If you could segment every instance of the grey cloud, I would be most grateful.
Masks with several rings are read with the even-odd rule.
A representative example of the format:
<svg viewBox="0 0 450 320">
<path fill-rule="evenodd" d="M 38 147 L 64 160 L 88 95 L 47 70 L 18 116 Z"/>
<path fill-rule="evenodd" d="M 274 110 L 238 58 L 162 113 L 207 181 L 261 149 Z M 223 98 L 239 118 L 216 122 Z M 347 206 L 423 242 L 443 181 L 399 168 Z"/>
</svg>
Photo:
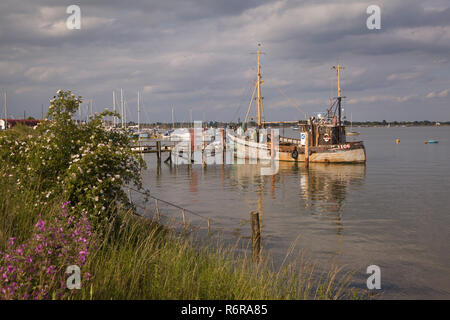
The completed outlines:
<svg viewBox="0 0 450 320">
<path fill-rule="evenodd" d="M 0 3 L 0 87 L 8 89 L 10 112 L 20 116 L 25 108 L 37 117 L 40 113 L 40 107 L 59 88 L 69 88 L 86 97 L 94 99 L 96 108 L 111 106 L 111 90 L 125 89 L 131 119 L 135 116 L 136 90 L 143 90 L 146 110 L 152 120 L 170 120 L 170 105 L 175 105 L 177 116 L 186 118 L 190 108 L 207 112 L 207 118 L 230 120 L 239 106 L 245 109 L 251 94 L 249 84 L 254 75 L 256 43 L 263 42 L 263 70 L 266 117 L 276 120 L 301 116 L 279 92 L 280 87 L 294 100 L 304 104 L 308 112 L 319 111 L 325 107 L 329 96 L 334 94 L 335 76 L 329 68 L 338 61 L 345 64 L 343 89 L 352 101 L 353 119 L 364 119 L 378 116 L 368 106 L 374 106 L 386 118 L 399 119 L 405 115 L 396 106 L 408 103 L 418 117 L 450 118 L 450 112 L 442 106 L 443 97 L 435 97 L 426 112 L 421 109 L 420 99 L 405 98 L 416 94 L 424 97 L 430 92 L 440 92 L 450 87 L 449 65 L 450 35 L 450 10 L 446 1 L 377 1 L 382 9 L 382 30 L 373 31 L 367 30 L 365 9 L 373 1 L 212 1 L 208 0 L 168 1 L 121 1 L 111 0 L 79 1 L 82 11 L 82 30 L 65 30 L 66 8 L 72 1 L 6 1 Z M 407 74 L 421 74 L 411 78 Z"/>
</svg>

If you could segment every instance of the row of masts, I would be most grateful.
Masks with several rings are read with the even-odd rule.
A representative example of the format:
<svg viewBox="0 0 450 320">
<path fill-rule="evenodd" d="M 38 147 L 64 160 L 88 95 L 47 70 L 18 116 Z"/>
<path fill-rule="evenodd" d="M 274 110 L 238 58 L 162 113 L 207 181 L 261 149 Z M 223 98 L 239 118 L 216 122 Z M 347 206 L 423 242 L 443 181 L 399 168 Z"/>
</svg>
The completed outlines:
<svg viewBox="0 0 450 320">
<path fill-rule="evenodd" d="M 126 102 L 124 98 L 123 90 L 121 87 L 120 92 L 120 96 L 121 118 L 121 126 L 122 128 L 126 128 L 127 123 L 126 118 Z M 138 94 L 137 101 L 137 114 L 138 118 L 137 121 L 137 129 L 139 133 L 140 131 L 140 113 L 141 95 L 139 90 L 137 93 Z M 115 114 L 117 112 L 116 107 L 116 99 L 115 92 L 114 90 L 112 94 L 113 104 L 113 110 Z M 171 115 L 172 129 L 176 128 L 175 127 L 174 109 L 173 105 L 171 109 L 172 113 Z M 118 123 L 117 122 L 117 118 L 115 115 L 113 118 L 113 123 L 114 127 L 116 127 Z M 190 109 L 190 121 L 191 125 L 193 124 L 192 111 L 192 109 Z"/>
<path fill-rule="evenodd" d="M 123 90 L 121 87 L 120 92 L 120 99 L 121 119 L 121 126 L 122 128 L 126 128 L 126 114 L 124 98 Z M 113 112 L 115 113 L 117 112 L 116 103 L 116 98 L 115 91 L 112 92 L 113 104 Z M 113 116 L 113 126 L 116 127 L 118 123 L 117 122 L 117 117 L 115 116 Z M 138 90 L 138 94 L 139 96 L 139 92 Z M 138 105 L 138 109 L 139 111 L 139 107 Z"/>
<path fill-rule="evenodd" d="M 127 104 L 124 93 L 124 91 L 121 87 L 120 92 L 120 104 L 121 105 L 117 106 L 117 102 L 116 91 L 112 90 L 112 96 L 113 112 L 116 113 L 119 106 L 120 110 L 120 124 L 117 116 L 113 116 L 112 123 L 114 128 L 119 126 L 124 129 L 128 128 L 127 127 Z M 140 91 L 138 89 L 137 96 L 137 131 L 140 132 L 141 123 L 140 119 L 141 99 L 142 99 Z M 90 116 L 93 117 L 93 100 L 89 99 L 88 111 L 90 109 Z M 172 105 L 172 124 L 172 128 L 175 128 L 174 107 Z M 190 109 L 190 119 L 191 125 L 193 124 L 192 113 L 192 109 Z M 81 104 L 78 110 L 79 116 L 81 122 Z"/>
<path fill-rule="evenodd" d="M 121 127 L 125 129 L 126 129 L 127 125 L 126 110 L 126 102 L 124 98 L 124 93 L 122 87 L 120 90 L 120 95 L 121 123 Z M 137 93 L 137 117 L 138 115 L 137 123 L 137 127 L 139 133 L 140 131 L 140 111 L 141 95 L 139 90 Z M 117 114 L 116 97 L 114 89 L 112 93 L 113 107 L 113 112 Z M 113 126 L 115 127 L 118 125 L 117 116 L 113 116 Z"/>
</svg>

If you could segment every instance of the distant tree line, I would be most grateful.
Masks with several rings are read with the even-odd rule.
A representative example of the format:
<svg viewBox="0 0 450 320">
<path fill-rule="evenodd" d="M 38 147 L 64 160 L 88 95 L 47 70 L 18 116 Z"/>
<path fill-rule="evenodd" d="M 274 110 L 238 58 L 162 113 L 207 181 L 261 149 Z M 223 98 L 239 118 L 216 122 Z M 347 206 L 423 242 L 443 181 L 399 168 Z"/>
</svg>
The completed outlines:
<svg viewBox="0 0 450 320">
<path fill-rule="evenodd" d="M 389 121 L 383 120 L 381 121 L 353 121 L 353 126 L 389 126 L 387 125 L 396 126 L 434 126 L 438 123 L 441 125 L 450 125 L 450 121 L 431 121 L 427 120 L 417 121 Z M 141 123 L 140 128 L 157 128 L 161 129 L 182 128 L 194 127 L 194 124 L 189 122 L 176 122 L 172 124 L 171 122 L 157 122 L 153 123 Z M 211 121 L 203 122 L 203 127 L 223 128 L 231 126 L 234 127 L 241 125 L 241 122 L 231 122 Z M 267 126 L 274 127 L 290 127 L 294 126 L 294 123 L 285 124 L 287 123 L 271 123 Z M 254 121 L 249 121 L 247 124 L 248 127 L 256 127 L 257 123 Z M 126 127 L 135 126 L 138 124 L 130 120 Z M 350 126 L 351 122 L 347 120 L 343 121 L 345 126 Z M 105 121 L 108 125 L 112 125 L 112 121 Z"/>
<path fill-rule="evenodd" d="M 404 126 L 402 125 L 409 126 L 434 126 L 438 123 L 441 125 L 450 125 L 450 121 L 446 121 L 446 122 L 424 120 L 420 121 L 389 121 L 383 120 L 381 121 L 367 121 L 363 122 L 353 121 L 353 126 L 389 126 L 387 125 L 396 126 Z M 345 125 L 350 125 L 350 121 L 344 121 Z"/>
</svg>

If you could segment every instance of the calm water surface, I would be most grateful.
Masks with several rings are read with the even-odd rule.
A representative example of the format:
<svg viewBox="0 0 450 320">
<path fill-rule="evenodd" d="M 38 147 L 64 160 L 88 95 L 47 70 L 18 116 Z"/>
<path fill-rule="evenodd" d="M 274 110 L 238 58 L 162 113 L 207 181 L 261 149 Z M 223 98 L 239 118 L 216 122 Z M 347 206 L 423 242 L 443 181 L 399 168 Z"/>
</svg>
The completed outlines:
<svg viewBox="0 0 450 320">
<path fill-rule="evenodd" d="M 145 154 L 149 169 L 144 172 L 144 182 L 154 196 L 167 200 L 216 220 L 224 238 L 230 240 L 250 236 L 249 211 L 258 210 L 262 213 L 262 233 L 264 250 L 269 250 L 277 262 L 283 258 L 291 244 L 295 242 L 298 249 L 305 251 L 308 256 L 324 264 L 333 259 L 347 269 L 356 271 L 355 284 L 365 287 L 367 266 L 377 264 L 381 269 L 382 298 L 439 298 L 450 299 L 450 127 L 396 127 L 392 128 L 354 128 L 362 134 L 354 139 L 366 141 L 367 165 L 327 165 L 311 164 L 308 171 L 302 164 L 280 163 L 279 174 L 272 176 L 260 176 L 259 165 L 209 165 L 206 169 L 199 165 L 188 165 L 171 166 L 164 163 L 158 168 L 154 154 Z M 180 212 L 161 205 L 162 214 L 179 218 Z M 423 144 L 427 139 L 438 139 L 440 144 Z M 194 223 L 206 225 L 194 216 L 187 216 Z M 286 129 L 285 135 L 295 136 L 300 133 Z M 400 145 L 395 143 L 396 138 L 400 139 Z"/>
</svg>

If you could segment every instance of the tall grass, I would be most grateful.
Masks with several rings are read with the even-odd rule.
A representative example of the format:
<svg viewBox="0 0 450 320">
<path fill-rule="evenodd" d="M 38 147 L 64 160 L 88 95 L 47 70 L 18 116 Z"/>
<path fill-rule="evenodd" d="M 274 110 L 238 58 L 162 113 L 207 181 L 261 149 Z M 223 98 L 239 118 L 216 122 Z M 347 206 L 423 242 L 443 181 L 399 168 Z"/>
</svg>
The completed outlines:
<svg viewBox="0 0 450 320">
<path fill-rule="evenodd" d="M 269 264 L 270 260 L 265 257 L 261 263 L 254 263 L 249 255 L 244 254 L 236 255 L 233 247 L 216 245 L 212 246 L 200 245 L 191 237 L 186 238 L 162 227 L 158 224 L 136 216 L 128 212 L 120 212 L 115 220 L 110 223 L 105 237 L 87 264 L 90 273 L 94 275 L 92 286 L 82 288 L 82 297 L 96 299 L 330 299 L 355 298 L 355 292 L 349 288 L 350 274 L 344 273 L 336 266 L 331 266 L 328 272 L 319 272 L 316 265 L 303 257 L 274 270 Z"/>
<path fill-rule="evenodd" d="M 36 190 L 32 185 L 23 192 L 19 192 L 15 186 L 14 177 L 11 177 L 0 169 L 0 250 L 4 249 L 8 239 L 15 236 L 19 242 L 29 238 L 40 213 L 45 217 L 54 215 L 55 212 L 58 211 L 62 203 L 62 200 L 56 204 L 51 204 L 43 208 L 34 202 Z"/>
</svg>

